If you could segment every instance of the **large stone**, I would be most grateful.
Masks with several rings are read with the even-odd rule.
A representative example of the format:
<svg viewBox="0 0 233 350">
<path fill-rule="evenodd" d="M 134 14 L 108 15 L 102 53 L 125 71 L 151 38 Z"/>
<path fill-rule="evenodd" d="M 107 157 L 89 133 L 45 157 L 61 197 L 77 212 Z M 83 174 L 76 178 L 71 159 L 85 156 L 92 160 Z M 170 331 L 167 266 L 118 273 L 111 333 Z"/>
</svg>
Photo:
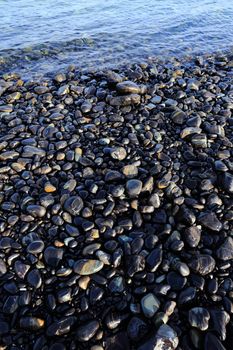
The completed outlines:
<svg viewBox="0 0 233 350">
<path fill-rule="evenodd" d="M 82 198 L 78 196 L 72 196 L 66 200 L 64 204 L 64 209 L 69 213 L 74 216 L 78 215 L 81 210 L 83 207 L 84 206 Z"/>
<path fill-rule="evenodd" d="M 209 323 L 210 315 L 207 309 L 200 307 L 195 307 L 189 311 L 189 322 L 191 326 L 199 329 L 203 331 L 208 329 Z"/>
<path fill-rule="evenodd" d="M 125 94 L 132 93 L 139 94 L 141 92 L 141 88 L 135 83 L 131 81 L 125 81 L 118 83 L 116 86 L 116 90 L 120 93 Z"/>
<path fill-rule="evenodd" d="M 104 265 L 104 264 L 102 261 L 90 259 L 83 259 L 76 261 L 76 263 L 74 265 L 74 272 L 81 275 L 90 275 L 96 273 L 102 269 Z"/>
<path fill-rule="evenodd" d="M 208 229 L 212 231 L 219 232 L 222 228 L 222 224 L 218 219 L 215 213 L 213 212 L 205 212 L 201 214 L 200 214 L 198 218 L 198 220 L 202 226 L 203 226 Z"/>
<path fill-rule="evenodd" d="M 149 318 L 153 317 L 159 308 L 160 307 L 160 303 L 158 299 L 153 295 L 155 294 L 150 293 L 146 295 L 141 299 L 141 304 L 142 310 L 145 316 Z"/>
<path fill-rule="evenodd" d="M 214 259 L 212 256 L 203 254 L 192 259 L 192 260 L 189 265 L 194 271 L 204 276 L 210 273 L 214 270 L 216 264 Z"/>
</svg>

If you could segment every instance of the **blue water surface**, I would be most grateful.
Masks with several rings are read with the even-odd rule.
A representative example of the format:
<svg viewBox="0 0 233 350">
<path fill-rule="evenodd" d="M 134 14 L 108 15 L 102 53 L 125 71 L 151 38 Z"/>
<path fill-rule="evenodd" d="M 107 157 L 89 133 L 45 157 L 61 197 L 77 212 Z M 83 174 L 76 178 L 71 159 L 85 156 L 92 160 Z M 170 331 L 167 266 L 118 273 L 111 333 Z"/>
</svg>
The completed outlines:
<svg viewBox="0 0 233 350">
<path fill-rule="evenodd" d="M 195 54 L 225 50 L 233 47 L 233 0 L 101 0 L 0 0 L 0 71 L 4 69 L 8 61 L 17 71 L 20 67 L 26 71 L 46 72 L 72 63 L 82 67 L 106 66 L 144 59 L 151 56 L 161 56 Z"/>
</svg>

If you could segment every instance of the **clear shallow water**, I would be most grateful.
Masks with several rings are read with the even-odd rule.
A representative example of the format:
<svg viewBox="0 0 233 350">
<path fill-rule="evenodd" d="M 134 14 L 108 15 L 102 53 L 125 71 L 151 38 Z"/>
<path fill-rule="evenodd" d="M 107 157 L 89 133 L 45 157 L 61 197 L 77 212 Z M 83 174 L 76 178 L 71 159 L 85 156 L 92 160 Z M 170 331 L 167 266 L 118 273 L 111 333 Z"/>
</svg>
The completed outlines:
<svg viewBox="0 0 233 350">
<path fill-rule="evenodd" d="M 160 56 L 196 54 L 228 49 L 233 46 L 233 0 L 128 0 L 71 0 L 67 1 L 57 0 L 0 0 L 0 72 L 9 70 L 22 71 L 29 74 L 42 73 L 59 69 L 70 64 L 88 68 L 95 67 L 104 67 L 110 65 L 120 65 L 130 61 L 136 61 L 152 56 Z"/>
</svg>

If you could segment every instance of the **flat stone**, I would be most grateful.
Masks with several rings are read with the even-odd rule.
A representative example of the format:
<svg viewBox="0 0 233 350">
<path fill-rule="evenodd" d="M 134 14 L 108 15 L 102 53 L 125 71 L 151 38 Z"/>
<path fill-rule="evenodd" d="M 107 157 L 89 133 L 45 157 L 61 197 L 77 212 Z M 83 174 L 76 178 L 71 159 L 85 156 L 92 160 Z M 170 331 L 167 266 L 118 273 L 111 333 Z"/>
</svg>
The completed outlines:
<svg viewBox="0 0 233 350">
<path fill-rule="evenodd" d="M 74 272 L 81 275 L 90 275 L 95 273 L 99 271 L 103 268 L 104 264 L 102 261 L 90 259 L 83 259 L 76 261 L 74 265 Z"/>
<path fill-rule="evenodd" d="M 36 155 L 42 157 L 43 157 L 47 154 L 46 153 L 43 149 L 33 146 L 27 145 L 29 146 L 24 146 L 23 151 L 23 157 L 34 157 Z"/>
<path fill-rule="evenodd" d="M 153 317 L 159 308 L 160 307 L 160 303 L 158 299 L 153 295 L 155 294 L 150 293 L 146 295 L 141 299 L 141 302 L 142 310 L 145 316 L 149 318 Z"/>
<path fill-rule="evenodd" d="M 0 160 L 2 161 L 9 160 L 13 159 L 18 158 L 19 154 L 18 152 L 14 151 L 7 151 L 0 153 Z"/>
<path fill-rule="evenodd" d="M 0 105 L 0 113 L 11 113 L 13 110 L 13 106 L 9 105 Z"/>
</svg>

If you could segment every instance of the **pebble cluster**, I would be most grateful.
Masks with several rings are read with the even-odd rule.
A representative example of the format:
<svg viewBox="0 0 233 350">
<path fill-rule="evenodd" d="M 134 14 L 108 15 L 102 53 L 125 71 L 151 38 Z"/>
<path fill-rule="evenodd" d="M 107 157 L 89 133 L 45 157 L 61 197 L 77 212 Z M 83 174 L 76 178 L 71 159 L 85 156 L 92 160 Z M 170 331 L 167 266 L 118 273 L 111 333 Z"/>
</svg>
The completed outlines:
<svg viewBox="0 0 233 350">
<path fill-rule="evenodd" d="M 233 242 L 233 62 L 230 56 L 219 55 L 210 57 L 201 57 L 188 61 L 172 60 L 166 63 L 152 62 L 131 65 L 120 71 L 77 71 L 73 66 L 66 72 L 59 72 L 52 78 L 44 78 L 40 81 L 24 81 L 16 74 L 4 74 L 0 81 L 0 349 L 21 350 L 132 350 L 232 350 L 233 332 L 233 276 L 232 272 Z"/>
</svg>

